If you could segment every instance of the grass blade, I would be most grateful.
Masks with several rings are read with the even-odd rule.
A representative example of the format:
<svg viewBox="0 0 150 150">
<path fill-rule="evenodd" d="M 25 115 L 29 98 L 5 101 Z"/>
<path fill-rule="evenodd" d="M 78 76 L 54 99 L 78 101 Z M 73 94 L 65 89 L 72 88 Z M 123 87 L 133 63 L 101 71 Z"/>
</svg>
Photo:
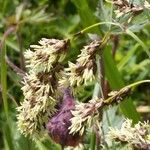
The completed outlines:
<svg viewBox="0 0 150 150">
<path fill-rule="evenodd" d="M 4 43 L 3 45 L 5 46 L 2 47 L 1 54 L 1 81 L 2 91 L 2 95 L 4 107 L 5 114 L 7 119 L 9 118 L 8 109 L 7 93 L 7 67 L 5 59 L 6 53 L 6 47 Z"/>
<path fill-rule="evenodd" d="M 118 65 L 118 69 L 121 70 L 129 60 L 136 51 L 139 46 L 138 42 L 131 50 L 130 49 L 126 56 L 122 59 Z"/>
<path fill-rule="evenodd" d="M 143 47 L 143 49 L 147 54 L 150 59 L 150 52 L 148 48 L 140 38 L 134 34 L 131 30 L 127 29 L 126 32 L 128 35 L 129 35 Z"/>
<path fill-rule="evenodd" d="M 111 58 L 111 53 L 110 49 L 106 48 L 108 49 L 105 49 L 104 54 L 104 60 L 106 75 L 108 80 L 111 87 L 111 88 L 116 89 L 120 88 L 124 86 L 125 86 L 123 82 L 116 66 L 114 62 L 112 56 Z M 130 99 L 126 99 L 128 100 L 123 101 L 120 105 L 121 110 L 125 116 L 133 120 L 134 123 L 138 122 L 140 118 L 140 117 L 136 110 L 135 105 L 134 107 L 132 100 Z"/>
<path fill-rule="evenodd" d="M 11 126 L 9 115 L 8 105 L 7 94 L 7 67 L 5 59 L 6 53 L 6 47 L 5 42 L 2 43 L 1 56 L 1 78 L 2 94 L 3 102 L 5 115 L 7 122 L 6 120 L 4 131 L 5 136 L 7 144 L 7 146 L 8 146 L 10 150 L 14 150 L 12 139 L 11 135 L 10 124 Z"/>
<path fill-rule="evenodd" d="M 80 16 L 82 25 L 84 26 L 82 27 L 86 27 L 91 25 L 95 23 L 96 23 L 96 18 L 93 14 L 92 10 L 90 9 L 86 0 L 72 0 L 72 1 L 75 5 L 76 6 Z M 90 30 L 91 31 L 96 32 L 97 34 L 97 30 L 100 34 L 100 31 L 98 27 L 96 27 Z"/>
</svg>

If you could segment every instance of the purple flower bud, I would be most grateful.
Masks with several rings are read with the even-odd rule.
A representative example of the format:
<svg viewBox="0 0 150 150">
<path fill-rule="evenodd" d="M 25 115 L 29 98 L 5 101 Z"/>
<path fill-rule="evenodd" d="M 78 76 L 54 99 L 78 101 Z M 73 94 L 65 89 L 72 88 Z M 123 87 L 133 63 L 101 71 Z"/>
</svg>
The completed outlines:
<svg viewBox="0 0 150 150">
<path fill-rule="evenodd" d="M 69 134 L 69 129 L 67 129 L 71 126 L 71 122 L 70 120 L 73 116 L 72 117 L 71 110 L 73 110 L 75 107 L 75 102 L 73 96 L 71 94 L 69 89 L 65 89 L 64 92 L 63 100 L 62 104 L 59 109 L 57 113 L 50 119 L 46 126 L 46 127 L 51 138 L 57 143 L 61 144 L 63 146 L 76 146 L 80 142 L 82 138 L 80 137 L 78 133 L 74 134 L 75 135 Z"/>
</svg>

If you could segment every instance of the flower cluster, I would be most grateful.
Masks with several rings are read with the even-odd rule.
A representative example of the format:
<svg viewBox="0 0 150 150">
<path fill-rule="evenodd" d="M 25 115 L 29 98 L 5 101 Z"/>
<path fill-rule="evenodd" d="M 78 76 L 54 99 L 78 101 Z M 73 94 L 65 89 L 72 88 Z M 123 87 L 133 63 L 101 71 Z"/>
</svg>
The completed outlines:
<svg viewBox="0 0 150 150">
<path fill-rule="evenodd" d="M 39 42 L 40 45 L 32 45 L 30 46 L 32 50 L 30 50 L 30 49 L 25 52 L 26 63 L 27 63 L 26 67 L 32 70 L 37 73 L 40 72 L 49 72 L 57 63 L 58 62 L 62 61 L 64 57 L 65 52 L 68 46 L 68 40 L 49 39 L 42 38 Z"/>
<path fill-rule="evenodd" d="M 67 68 L 65 68 L 65 75 L 66 77 L 61 80 L 60 81 L 61 84 L 63 84 L 69 81 L 69 84 L 72 86 L 78 86 L 84 83 L 86 86 L 88 80 L 89 81 L 93 81 L 91 80 L 95 79 L 96 67 L 95 55 L 100 45 L 100 41 L 94 41 L 89 44 L 90 45 L 84 46 L 84 47 L 81 51 L 81 53 L 78 57 L 75 64 L 71 62 L 68 63 L 69 67 Z"/>
<path fill-rule="evenodd" d="M 85 127 L 88 126 L 90 127 L 93 123 L 94 120 L 98 120 L 99 116 L 98 108 L 102 105 L 102 101 L 100 102 L 101 101 L 97 98 L 96 98 L 92 100 L 88 103 L 79 103 L 74 107 L 76 108 L 72 111 L 72 115 L 75 116 L 71 118 L 71 123 L 72 123 L 70 127 L 69 127 L 71 135 L 72 133 L 74 134 L 78 132 L 81 134 L 79 135 L 83 135 L 84 131 L 85 131 Z"/>
<path fill-rule="evenodd" d="M 117 14 L 117 18 L 118 18 L 126 14 L 127 14 L 131 13 L 135 15 L 141 13 L 144 9 L 145 8 L 150 9 L 150 4 L 146 1 L 144 1 L 143 6 L 141 4 L 137 4 L 133 2 L 134 3 L 130 3 L 130 1 L 128 0 L 113 0 L 113 2 L 118 8 L 119 9 L 114 12 Z"/>
<path fill-rule="evenodd" d="M 104 106 L 109 105 L 120 102 L 126 96 L 127 96 L 130 90 L 130 87 L 125 87 L 120 90 L 109 93 L 108 98 L 106 99 L 98 98 L 94 98 L 87 103 L 75 102 L 74 98 L 70 91 L 77 87 L 83 84 L 86 85 L 88 81 L 94 81 L 96 74 L 96 56 L 97 52 L 101 47 L 101 41 L 94 41 L 92 42 L 81 50 L 81 54 L 78 57 L 75 64 L 70 62 L 69 63 L 69 67 L 65 69 L 61 63 L 65 55 L 69 42 L 68 40 L 46 39 L 42 39 L 39 43 L 41 45 L 32 45 L 30 50 L 25 51 L 25 55 L 28 72 L 23 78 L 22 84 L 23 84 L 22 90 L 24 96 L 24 100 L 18 108 L 17 107 L 18 113 L 17 117 L 18 121 L 18 127 L 22 134 L 26 136 L 30 135 L 33 139 L 42 135 L 47 131 L 50 137 L 57 143 L 61 144 L 62 147 L 67 146 L 76 146 L 82 141 L 83 137 L 86 127 L 91 127 L 99 122 L 100 114 L 99 110 L 102 110 Z M 67 88 L 65 86 L 66 83 L 68 83 Z"/>
<path fill-rule="evenodd" d="M 110 128 L 110 130 L 108 134 L 108 136 L 111 140 L 116 139 L 114 140 L 119 141 L 124 143 L 128 143 L 136 149 L 149 150 L 150 148 L 150 124 L 147 122 L 141 123 L 140 121 L 139 123 L 134 125 L 133 127 L 132 122 L 132 121 L 128 119 L 122 124 L 121 129 L 118 129 Z"/>
<path fill-rule="evenodd" d="M 33 137 L 33 138 L 41 133 L 43 133 L 44 129 L 44 125 L 48 120 L 49 117 L 53 115 L 56 111 L 55 106 L 58 104 L 59 100 L 59 94 L 57 84 L 58 86 L 58 79 L 60 75 L 63 68 L 59 62 L 66 49 L 68 45 L 68 41 L 63 40 L 49 39 L 42 39 L 40 42 L 41 45 L 35 45 L 30 47 L 34 47 L 33 51 L 29 50 L 25 53 L 25 57 L 27 61 L 27 67 L 29 68 L 29 72 L 25 76 L 23 79 L 23 85 L 22 89 L 24 97 L 24 101 L 21 104 L 17 109 L 19 113 L 17 117 L 18 121 L 18 127 L 22 134 L 26 135 L 25 136 L 29 135 Z"/>
<path fill-rule="evenodd" d="M 118 91 L 112 91 L 109 93 L 108 94 L 108 99 L 104 100 L 105 105 L 106 104 L 110 104 L 111 102 L 111 104 L 115 103 L 119 103 L 121 101 L 130 93 L 131 89 L 130 87 L 125 87 L 123 88 Z"/>
<path fill-rule="evenodd" d="M 129 86 L 128 88 L 123 88 L 118 91 L 115 91 L 108 94 L 109 97 L 106 99 L 98 98 L 94 98 L 87 103 L 79 103 L 75 105 L 75 109 L 72 112 L 73 117 L 71 119 L 71 123 L 72 123 L 70 127 L 69 126 L 70 132 L 70 133 L 74 133 L 72 134 L 79 132 L 81 136 L 83 134 L 86 126 L 90 127 L 90 126 L 94 124 L 92 123 L 98 121 L 100 116 L 99 112 L 100 108 L 102 110 L 104 106 L 109 105 L 111 105 L 115 103 L 118 103 L 125 98 L 128 94 L 130 90 Z"/>
</svg>

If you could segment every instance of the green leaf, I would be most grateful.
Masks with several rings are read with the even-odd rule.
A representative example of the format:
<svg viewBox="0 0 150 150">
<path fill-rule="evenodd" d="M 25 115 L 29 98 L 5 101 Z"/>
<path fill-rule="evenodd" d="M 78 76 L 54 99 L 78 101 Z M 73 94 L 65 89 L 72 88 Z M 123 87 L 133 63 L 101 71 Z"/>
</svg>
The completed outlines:
<svg viewBox="0 0 150 150">
<path fill-rule="evenodd" d="M 106 49 L 104 51 L 104 64 L 105 68 L 106 76 L 112 89 L 117 89 L 122 88 L 124 84 L 119 73 L 115 63 L 114 62 L 114 61 L 111 54 L 110 47 L 106 47 Z"/>
<path fill-rule="evenodd" d="M 96 23 L 96 17 L 93 13 L 91 9 L 90 9 L 86 0 L 72 0 L 73 4 L 74 3 L 77 8 L 81 19 L 81 24 L 82 22 L 83 27 L 89 26 L 95 23 Z M 94 28 L 89 31 L 96 32 L 98 31 L 100 34 L 100 31 L 98 27 L 96 27 Z"/>
<path fill-rule="evenodd" d="M 104 64 L 105 66 L 106 76 L 112 89 L 117 89 L 122 87 L 125 86 L 116 66 L 112 57 L 111 52 L 109 48 L 107 48 L 106 50 L 105 48 L 104 55 Z M 138 114 L 134 105 L 133 104 L 132 100 L 130 98 L 128 99 L 123 101 L 120 105 L 121 110 L 125 116 L 133 120 L 134 123 L 138 122 L 140 118 L 139 114 Z"/>
<path fill-rule="evenodd" d="M 126 32 L 128 35 L 129 35 L 142 46 L 143 49 L 147 54 L 150 59 L 150 53 L 149 49 L 139 37 L 134 34 L 131 30 L 127 29 Z"/>
<path fill-rule="evenodd" d="M 11 123 L 9 116 L 8 106 L 7 93 L 7 67 L 5 59 L 6 53 L 6 47 L 5 42 L 2 41 L 1 57 L 1 82 L 2 90 L 2 94 L 4 109 L 6 120 L 6 124 L 4 129 L 4 133 L 6 138 L 6 142 L 8 147 L 10 150 L 14 150 L 13 144 L 12 140 L 10 127 Z"/>
<path fill-rule="evenodd" d="M 128 52 L 127 55 L 123 57 L 123 59 L 119 62 L 118 67 L 119 70 L 121 70 L 129 60 L 136 51 L 138 49 L 139 45 L 138 42 L 134 47 L 133 45 L 133 49 L 132 47 Z"/>
</svg>

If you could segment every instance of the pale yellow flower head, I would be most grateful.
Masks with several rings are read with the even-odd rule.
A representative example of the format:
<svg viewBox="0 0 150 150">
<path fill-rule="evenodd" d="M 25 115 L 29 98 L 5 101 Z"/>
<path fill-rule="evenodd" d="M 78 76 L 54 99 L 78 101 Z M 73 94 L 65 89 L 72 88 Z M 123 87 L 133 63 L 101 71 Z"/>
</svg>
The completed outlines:
<svg viewBox="0 0 150 150">
<path fill-rule="evenodd" d="M 18 120 L 17 125 L 18 123 L 18 128 L 21 132 L 23 134 L 26 136 L 28 135 L 32 137 L 32 138 L 36 137 L 45 131 L 44 126 L 44 125 L 48 120 L 56 111 L 55 107 L 59 102 L 60 91 L 58 89 L 58 81 L 62 73 L 63 67 L 60 63 L 61 62 L 66 51 L 68 46 L 69 41 L 68 40 L 46 39 L 44 38 L 39 41 L 39 45 L 30 45 L 31 49 L 30 49 L 25 52 L 26 66 L 29 69 L 27 74 L 24 77 L 22 83 L 23 85 L 21 89 L 22 89 L 24 97 L 24 100 L 18 108 L 17 107 L 18 113 L 17 118 Z"/>
<path fill-rule="evenodd" d="M 81 51 L 81 53 L 78 57 L 75 64 L 71 62 L 68 63 L 69 68 L 65 68 L 66 79 L 70 84 L 72 86 L 79 86 L 83 84 L 87 85 L 88 82 L 92 82 L 95 78 L 96 70 L 96 53 L 99 48 L 100 44 L 100 42 L 98 41 L 94 41 L 89 44 L 90 45 L 84 46 L 84 47 Z M 63 83 L 65 82 L 63 78 Z M 60 82 L 62 82 L 61 80 Z"/>
</svg>

